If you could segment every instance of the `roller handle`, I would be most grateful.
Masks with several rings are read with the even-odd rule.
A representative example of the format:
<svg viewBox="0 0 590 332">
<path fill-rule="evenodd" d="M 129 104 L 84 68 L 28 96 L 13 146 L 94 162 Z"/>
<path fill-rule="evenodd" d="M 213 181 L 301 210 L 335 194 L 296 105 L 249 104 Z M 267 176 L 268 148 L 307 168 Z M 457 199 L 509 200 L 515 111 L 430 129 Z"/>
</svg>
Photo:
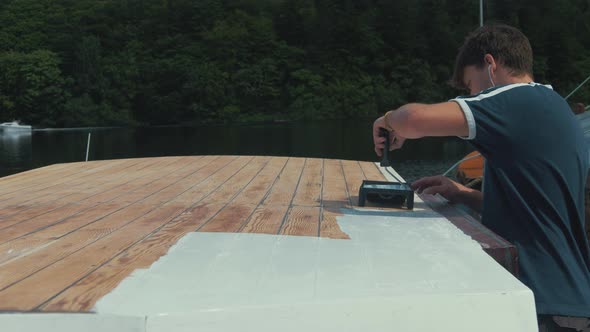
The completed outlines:
<svg viewBox="0 0 590 332">
<path fill-rule="evenodd" d="M 390 133 L 386 129 L 380 128 L 380 131 L 379 136 L 381 137 L 385 137 L 385 146 L 382 152 L 382 159 L 380 163 L 381 168 L 382 167 L 387 167 L 391 166 L 390 162 L 389 161 L 390 138 L 389 137 Z"/>
</svg>

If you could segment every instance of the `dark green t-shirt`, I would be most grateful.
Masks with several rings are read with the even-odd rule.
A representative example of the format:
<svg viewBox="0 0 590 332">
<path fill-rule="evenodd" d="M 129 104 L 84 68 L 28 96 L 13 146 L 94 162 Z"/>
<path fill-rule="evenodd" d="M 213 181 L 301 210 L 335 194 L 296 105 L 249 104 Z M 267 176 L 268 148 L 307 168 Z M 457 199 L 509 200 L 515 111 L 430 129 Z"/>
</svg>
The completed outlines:
<svg viewBox="0 0 590 332">
<path fill-rule="evenodd" d="M 552 90 L 550 86 L 531 83 L 506 85 L 486 90 L 475 96 L 461 97 L 454 99 L 461 107 L 469 124 L 469 141 L 486 159 L 484 178 L 482 223 L 518 247 L 520 278 L 534 293 L 538 314 L 543 314 L 590 317 L 590 251 L 584 228 L 584 187 L 589 165 L 589 154 L 580 125 L 564 99 Z"/>
</svg>

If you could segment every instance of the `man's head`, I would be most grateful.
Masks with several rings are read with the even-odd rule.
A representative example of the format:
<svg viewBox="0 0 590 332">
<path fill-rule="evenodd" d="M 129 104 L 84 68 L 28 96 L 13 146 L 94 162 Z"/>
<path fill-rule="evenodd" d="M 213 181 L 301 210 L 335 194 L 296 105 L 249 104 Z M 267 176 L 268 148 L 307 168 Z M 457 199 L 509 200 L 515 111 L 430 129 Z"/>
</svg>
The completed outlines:
<svg viewBox="0 0 590 332">
<path fill-rule="evenodd" d="M 492 86 L 521 82 L 532 81 L 533 77 L 532 71 L 533 63 L 532 49 L 527 37 L 517 29 L 506 25 L 487 25 L 476 30 L 467 36 L 457 55 L 454 74 L 451 82 L 457 88 L 469 90 L 472 95 Z"/>
</svg>

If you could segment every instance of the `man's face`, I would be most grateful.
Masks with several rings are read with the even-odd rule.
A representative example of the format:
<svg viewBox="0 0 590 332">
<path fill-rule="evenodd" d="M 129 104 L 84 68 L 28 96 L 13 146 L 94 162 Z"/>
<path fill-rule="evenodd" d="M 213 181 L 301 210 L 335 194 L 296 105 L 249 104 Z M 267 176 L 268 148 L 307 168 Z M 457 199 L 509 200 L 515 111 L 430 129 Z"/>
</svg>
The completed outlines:
<svg viewBox="0 0 590 332">
<path fill-rule="evenodd" d="M 469 65 L 464 68 L 463 82 L 470 94 L 474 95 L 488 88 L 492 87 L 492 83 L 488 74 L 487 67 L 485 66 L 479 69 L 474 65 Z"/>
</svg>

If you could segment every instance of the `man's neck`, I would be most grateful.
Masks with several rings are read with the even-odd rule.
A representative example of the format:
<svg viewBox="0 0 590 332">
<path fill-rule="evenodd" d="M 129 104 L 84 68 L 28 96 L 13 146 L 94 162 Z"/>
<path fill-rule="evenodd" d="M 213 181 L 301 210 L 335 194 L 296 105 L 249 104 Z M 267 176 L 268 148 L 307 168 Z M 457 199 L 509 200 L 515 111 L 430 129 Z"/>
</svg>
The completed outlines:
<svg viewBox="0 0 590 332">
<path fill-rule="evenodd" d="M 532 77 L 531 76 L 527 74 L 519 76 L 514 76 L 507 74 L 504 77 L 495 84 L 500 85 L 516 84 L 521 83 L 530 83 L 534 81 Z"/>
</svg>

